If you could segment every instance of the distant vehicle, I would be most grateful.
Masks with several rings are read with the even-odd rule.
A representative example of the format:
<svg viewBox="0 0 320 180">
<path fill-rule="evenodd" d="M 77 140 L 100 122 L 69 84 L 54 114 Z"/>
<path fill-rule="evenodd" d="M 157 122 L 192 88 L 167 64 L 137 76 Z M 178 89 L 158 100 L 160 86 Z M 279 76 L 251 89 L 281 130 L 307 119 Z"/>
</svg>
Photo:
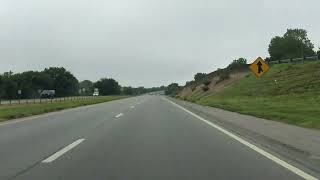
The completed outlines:
<svg viewBox="0 0 320 180">
<path fill-rule="evenodd" d="M 44 90 L 40 93 L 40 97 L 43 98 L 53 98 L 55 95 L 55 90 Z"/>
<path fill-rule="evenodd" d="M 93 96 L 99 96 L 99 92 L 95 92 L 94 91 Z"/>
<path fill-rule="evenodd" d="M 94 91 L 93 96 L 99 96 L 99 89 L 98 88 L 94 88 Z"/>
</svg>

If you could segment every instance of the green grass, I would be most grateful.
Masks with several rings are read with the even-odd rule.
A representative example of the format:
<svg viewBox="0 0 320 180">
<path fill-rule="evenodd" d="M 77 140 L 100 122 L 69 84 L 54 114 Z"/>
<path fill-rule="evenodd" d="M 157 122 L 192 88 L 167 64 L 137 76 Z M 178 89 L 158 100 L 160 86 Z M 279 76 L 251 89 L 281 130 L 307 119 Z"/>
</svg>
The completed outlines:
<svg viewBox="0 0 320 180">
<path fill-rule="evenodd" d="M 253 75 L 250 75 L 244 78 L 237 83 L 227 88 L 223 91 L 217 94 L 197 100 L 196 102 L 200 104 L 225 109 L 242 113 L 292 124 L 304 127 L 320 129 L 320 62 L 309 62 L 304 64 L 289 64 L 273 65 L 268 73 L 263 78 L 257 78 Z"/>
<path fill-rule="evenodd" d="M 98 97 L 89 99 L 76 100 L 72 101 L 56 102 L 51 103 L 33 104 L 8 105 L 1 105 L 0 108 L 0 121 L 4 121 L 12 119 L 24 117 L 41 114 L 49 112 L 57 111 L 86 105 L 96 104 L 124 98 L 128 97 L 126 96 L 100 96 L 102 97 Z"/>
</svg>

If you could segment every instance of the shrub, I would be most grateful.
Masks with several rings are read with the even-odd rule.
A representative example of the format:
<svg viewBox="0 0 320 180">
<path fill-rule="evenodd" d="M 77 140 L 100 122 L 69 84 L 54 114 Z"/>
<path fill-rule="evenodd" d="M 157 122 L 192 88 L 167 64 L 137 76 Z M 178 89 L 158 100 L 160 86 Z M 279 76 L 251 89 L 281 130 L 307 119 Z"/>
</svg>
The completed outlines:
<svg viewBox="0 0 320 180">
<path fill-rule="evenodd" d="M 227 69 L 232 70 L 234 70 L 239 69 L 239 70 L 248 66 L 245 65 L 247 64 L 247 60 L 244 58 L 240 58 L 235 60 L 234 60 L 228 65 Z"/>
<path fill-rule="evenodd" d="M 195 82 L 193 81 L 187 81 L 185 85 L 185 86 L 189 86 L 193 84 Z"/>
<path fill-rule="evenodd" d="M 202 79 L 205 78 L 207 74 L 205 73 L 198 73 L 194 76 L 194 80 L 197 81 Z"/>
<path fill-rule="evenodd" d="M 208 91 L 209 89 L 209 87 L 207 86 L 203 86 L 202 89 L 204 92 Z"/>
<path fill-rule="evenodd" d="M 219 79 L 216 83 L 217 84 L 225 80 L 230 78 L 230 74 L 226 71 L 226 72 L 220 74 Z"/>
<path fill-rule="evenodd" d="M 206 80 L 202 83 L 206 86 L 207 86 L 212 82 L 210 80 Z"/>
</svg>

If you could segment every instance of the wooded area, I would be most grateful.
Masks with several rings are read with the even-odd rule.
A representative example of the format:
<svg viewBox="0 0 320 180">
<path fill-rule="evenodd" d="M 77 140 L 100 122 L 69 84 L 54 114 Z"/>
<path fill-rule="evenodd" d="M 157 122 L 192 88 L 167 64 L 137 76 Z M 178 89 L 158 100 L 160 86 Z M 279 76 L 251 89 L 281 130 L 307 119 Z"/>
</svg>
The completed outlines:
<svg viewBox="0 0 320 180">
<path fill-rule="evenodd" d="M 40 92 L 44 90 L 55 90 L 55 97 L 78 96 L 78 95 L 85 96 L 92 95 L 94 88 L 99 88 L 99 95 L 136 95 L 149 92 L 154 91 L 164 90 L 165 87 L 158 87 L 150 88 L 140 87 L 136 88 L 130 87 L 121 87 L 117 81 L 111 78 L 101 78 L 98 82 L 93 82 L 89 80 L 85 80 L 80 82 L 78 80 L 73 74 L 62 67 L 52 67 L 44 69 L 43 71 L 28 71 L 20 73 L 6 72 L 0 75 L 0 99 L 15 99 L 22 98 L 20 99 L 31 98 L 40 98 Z M 21 90 L 21 94 L 19 94 L 18 90 Z"/>
</svg>

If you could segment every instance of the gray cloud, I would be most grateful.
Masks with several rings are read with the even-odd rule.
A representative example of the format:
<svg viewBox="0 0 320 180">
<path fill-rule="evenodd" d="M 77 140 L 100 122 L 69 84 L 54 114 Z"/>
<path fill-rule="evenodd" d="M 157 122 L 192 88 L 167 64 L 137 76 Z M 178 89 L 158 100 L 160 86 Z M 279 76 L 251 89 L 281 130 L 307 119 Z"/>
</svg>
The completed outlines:
<svg viewBox="0 0 320 180">
<path fill-rule="evenodd" d="M 87 79 L 96 80 L 101 77 L 112 77 L 118 80 L 122 85 L 143 86 L 158 86 L 175 81 L 182 84 L 187 80 L 191 80 L 195 72 L 210 72 L 225 66 L 233 59 L 240 57 L 245 57 L 251 61 L 258 56 L 268 56 L 267 46 L 273 36 L 283 34 L 287 28 L 305 28 L 309 33 L 309 37 L 316 46 L 320 46 L 320 24 L 318 23 L 320 15 L 320 1 L 316 0 L 245 0 L 241 1 L 229 0 L 163 0 L 159 1 L 149 0 L 9 0 L 0 0 L 0 72 L 11 70 L 17 72 L 28 70 L 40 70 L 49 66 L 64 66 L 73 73 L 81 80 Z"/>
</svg>

